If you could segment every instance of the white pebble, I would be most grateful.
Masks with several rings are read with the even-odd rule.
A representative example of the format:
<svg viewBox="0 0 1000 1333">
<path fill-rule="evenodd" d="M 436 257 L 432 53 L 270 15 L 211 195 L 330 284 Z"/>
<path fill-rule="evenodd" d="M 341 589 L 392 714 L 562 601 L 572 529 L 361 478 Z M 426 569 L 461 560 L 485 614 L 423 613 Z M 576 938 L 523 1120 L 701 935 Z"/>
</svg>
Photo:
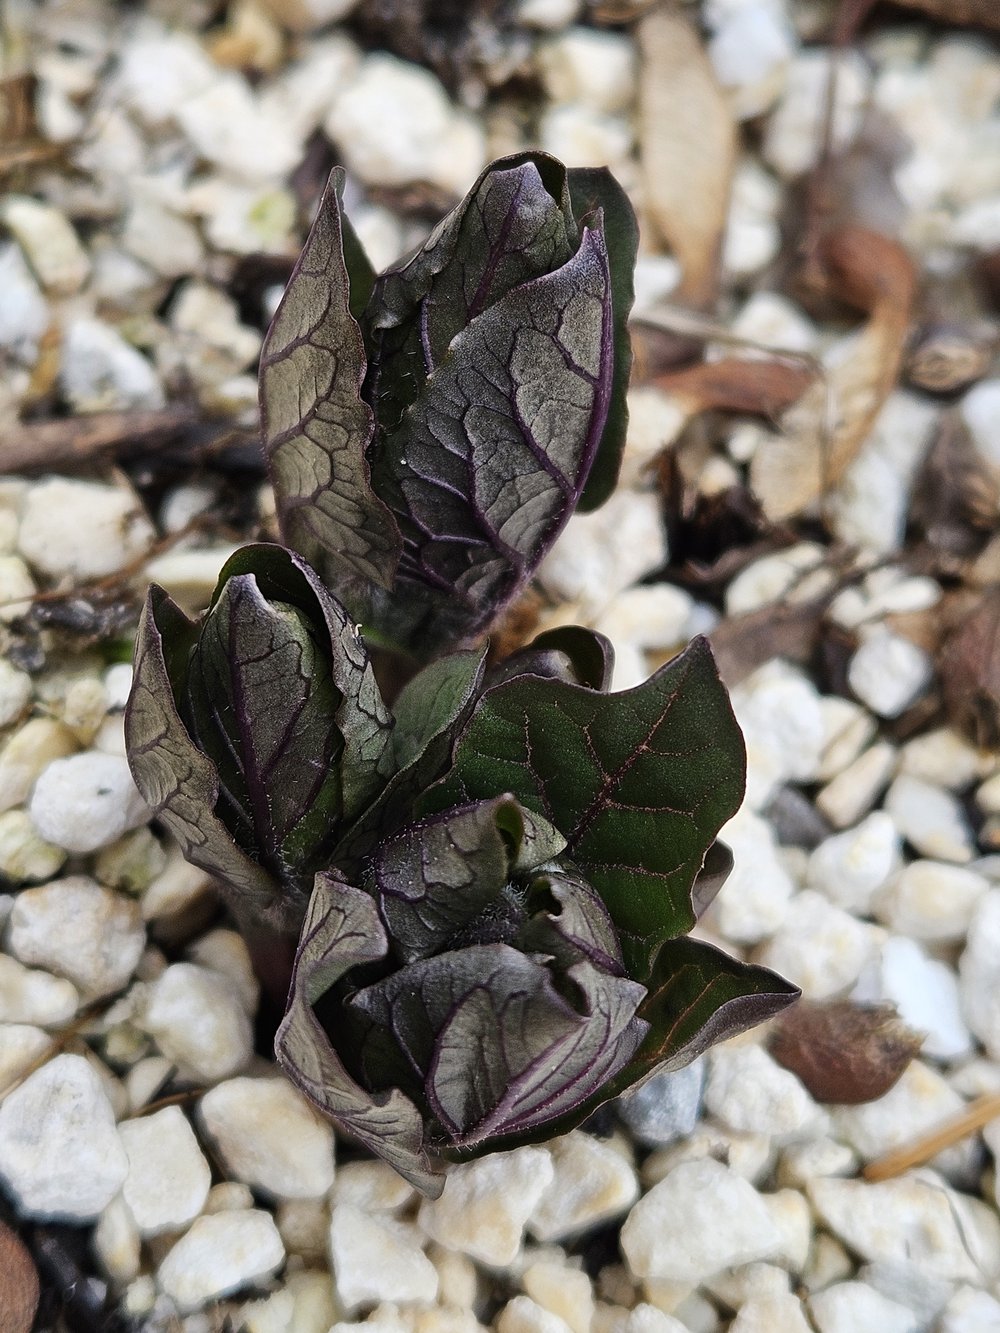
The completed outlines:
<svg viewBox="0 0 1000 1333">
<path fill-rule="evenodd" d="M 572 23 L 577 16 L 580 8 L 580 0 L 517 0 L 516 9 L 517 21 L 529 27 L 547 31 L 558 31 Z"/>
<path fill-rule="evenodd" d="M 868 633 L 852 657 L 848 667 L 848 683 L 857 697 L 880 717 L 896 718 L 923 694 L 933 678 L 933 665 L 927 653 L 905 638 L 879 626 Z"/>
<path fill-rule="evenodd" d="M 0 813 L 0 873 L 16 884 L 33 883 L 48 879 L 57 873 L 67 859 L 67 852 L 40 837 L 30 817 L 25 811 L 18 809 Z"/>
<path fill-rule="evenodd" d="M 885 797 L 885 808 L 892 817 L 901 835 L 924 857 L 959 863 L 970 862 L 974 853 L 972 838 L 961 805 L 951 793 L 902 773 L 894 780 Z"/>
<path fill-rule="evenodd" d="M 285 1258 L 283 1243 L 270 1214 L 253 1208 L 200 1216 L 163 1260 L 157 1272 L 157 1282 L 162 1291 L 173 1300 L 182 1312 L 195 1310 L 211 1301 L 267 1279 L 280 1268 Z"/>
<path fill-rule="evenodd" d="M 211 1186 L 211 1169 L 182 1110 L 176 1106 L 168 1106 L 148 1116 L 122 1122 L 118 1129 L 129 1161 L 129 1170 L 123 1186 L 123 1197 L 143 1238 L 186 1228 L 201 1213 Z"/>
<path fill-rule="evenodd" d="M 10 623 L 26 615 L 32 606 L 32 598 L 37 590 L 30 571 L 23 559 L 13 554 L 0 555 L 0 621 Z"/>
<path fill-rule="evenodd" d="M 127 1173 L 127 1159 L 115 1126 L 114 1113 L 101 1080 L 84 1057 L 61 1053 L 28 1077 L 22 1085 L 7 1096 L 0 1108 L 0 1170 L 21 1215 L 36 1218 L 61 1218 L 72 1221 L 94 1220 L 120 1189 Z"/>
<path fill-rule="evenodd" d="M 971 1030 L 983 1044 L 992 1059 L 1000 1061 L 1000 889 L 991 889 L 981 897 L 970 922 L 967 943 L 959 961 L 959 984 L 963 1014 Z"/>
<path fill-rule="evenodd" d="M 814 569 L 824 561 L 826 552 L 818 543 L 803 542 L 779 552 L 762 557 L 752 562 L 739 572 L 728 585 L 725 597 L 726 613 L 731 616 L 747 613 L 782 599 L 807 572 Z"/>
<path fill-rule="evenodd" d="M 978 1200 L 949 1189 L 935 1172 L 924 1170 L 899 1178 L 877 1183 L 831 1178 L 813 1180 L 808 1191 L 821 1221 L 852 1250 L 869 1262 L 911 1262 L 921 1267 L 928 1275 L 976 1284 L 994 1280 L 1000 1265 L 1000 1223 L 995 1212 Z"/>
<path fill-rule="evenodd" d="M 968 931 L 975 908 L 989 887 L 989 880 L 971 869 L 937 861 L 920 859 L 907 864 L 878 895 L 875 904 L 876 915 L 898 934 L 930 942 L 957 942 L 963 940 Z"/>
<path fill-rule="evenodd" d="M 69 219 L 55 207 L 31 197 L 10 194 L 0 207 L 0 218 L 17 240 L 42 286 L 55 296 L 69 296 L 80 290 L 90 274 L 90 261 Z"/>
<path fill-rule="evenodd" d="M 58 1026 L 72 1019 L 79 1008 L 80 1000 L 77 990 L 69 981 L 39 970 L 27 968 L 10 956 L 0 952 L 0 1023 L 33 1024 L 43 1027 Z"/>
<path fill-rule="evenodd" d="M 131 1213 L 121 1194 L 117 1194 L 101 1213 L 93 1234 L 93 1249 L 100 1269 L 113 1282 L 124 1285 L 135 1280 L 139 1275 L 141 1267 L 141 1238 Z"/>
<path fill-rule="evenodd" d="M 800 53 L 790 62 L 783 97 L 766 125 L 763 149 L 765 160 L 785 178 L 797 177 L 815 164 L 823 142 L 822 124 L 831 58 L 826 51 L 811 50 Z M 832 127 L 832 139 L 835 152 L 843 150 L 852 142 L 858 131 L 870 81 L 866 64 L 858 52 L 838 54 L 836 96 Z"/>
<path fill-rule="evenodd" d="M 32 486 L 27 493 L 19 537 L 20 551 L 27 561 L 47 577 L 82 582 L 114 573 L 139 560 L 151 545 L 155 534 L 133 494 L 124 488 L 55 477 L 50 477 Z"/>
<path fill-rule="evenodd" d="M 882 932 L 877 928 L 862 922 L 829 902 L 826 898 L 812 890 L 803 890 L 792 901 L 784 924 L 774 936 L 757 950 L 754 960 L 775 970 L 802 988 L 804 996 L 809 999 L 826 999 L 841 993 L 855 983 L 864 968 L 874 957 Z"/>
<path fill-rule="evenodd" d="M 767 804 L 775 789 L 785 781 L 807 781 L 813 778 L 819 765 L 825 731 L 817 690 L 803 675 L 780 660 L 775 660 L 760 668 L 732 691 L 732 703 L 747 745 L 747 802 L 755 811 Z"/>
<path fill-rule="evenodd" d="M 898 866 L 900 857 L 899 837 L 892 819 L 883 811 L 873 813 L 855 827 L 824 840 L 810 855 L 807 873 L 807 885 L 822 892 L 836 905 L 858 916 L 870 915 L 874 896 Z"/>
<path fill-rule="evenodd" d="M 752 1185 L 723 1164 L 709 1158 L 681 1163 L 637 1202 L 621 1230 L 621 1246 L 630 1269 L 637 1278 L 656 1278 L 696 1284 L 724 1268 L 768 1257 L 780 1245 L 780 1235 L 765 1204 Z"/>
<path fill-rule="evenodd" d="M 415 1189 L 386 1163 L 377 1159 L 365 1159 L 345 1163 L 338 1167 L 335 1180 L 330 1195 L 331 1203 L 347 1203 L 369 1212 L 397 1212 L 413 1201 Z"/>
<path fill-rule="evenodd" d="M 592 615 L 613 604 L 616 595 L 662 565 L 666 559 L 666 541 L 659 500 L 653 495 L 618 490 L 600 509 L 590 514 L 574 514 L 540 566 L 538 576 L 545 589 L 562 601 L 580 601 Z"/>
<path fill-rule="evenodd" d="M 985 755 L 952 728 L 940 727 L 914 737 L 903 745 L 900 751 L 899 771 L 934 785 L 953 790 L 962 790 L 982 775 Z"/>
<path fill-rule="evenodd" d="M 961 1014 L 957 976 L 952 968 L 938 960 L 929 958 L 918 943 L 900 936 L 892 936 L 882 944 L 875 995 L 866 994 L 865 998 L 883 999 L 896 1005 L 901 1019 L 914 1030 L 926 1034 L 922 1053 L 936 1060 L 955 1061 L 972 1053 L 972 1038 Z"/>
<path fill-rule="evenodd" d="M 118 61 L 116 92 L 124 104 L 150 125 L 157 125 L 173 117 L 184 104 L 212 85 L 219 71 L 194 35 L 182 31 L 167 32 L 150 25 L 143 27 L 123 42 Z"/>
<path fill-rule="evenodd" d="M 231 1176 L 277 1198 L 315 1198 L 326 1194 L 334 1180 L 334 1139 L 332 1127 L 318 1115 L 295 1088 L 283 1078 L 242 1078 L 221 1082 L 202 1098 L 199 1109 L 200 1120 Z"/>
<path fill-rule="evenodd" d="M 136 189 L 123 219 L 121 243 L 128 253 L 161 277 L 173 280 L 199 271 L 204 261 L 204 246 L 198 231 L 191 221 L 180 216 L 152 194 Z"/>
<path fill-rule="evenodd" d="M 572 166 L 593 167 L 608 163 L 619 164 L 627 159 L 633 144 L 633 133 L 630 123 L 624 116 L 607 114 L 579 104 L 549 106 L 539 119 L 537 137 L 542 148 Z"/>
<path fill-rule="evenodd" d="M 960 402 L 960 414 L 982 459 L 993 468 L 1000 467 L 1000 379 L 991 378 L 980 381 L 969 389 Z"/>
<path fill-rule="evenodd" d="M 382 1301 L 405 1302 L 433 1302 L 438 1292 L 438 1277 L 434 1266 L 423 1252 L 421 1234 L 417 1227 L 384 1214 L 369 1215 L 351 1204 L 338 1204 L 333 1207 L 330 1223 L 330 1251 L 337 1297 L 345 1309 Z"/>
<path fill-rule="evenodd" d="M 878 725 L 868 712 L 855 702 L 838 696 L 822 696 L 820 702 L 825 731 L 825 736 L 821 759 L 816 776 L 819 781 L 828 782 L 855 760 L 874 735 Z"/>
<path fill-rule="evenodd" d="M 935 1333 L 1000 1333 L 1000 1301 L 985 1291 L 964 1285 L 956 1291 L 941 1313 Z"/>
<path fill-rule="evenodd" d="M 231 73 L 214 79 L 209 87 L 182 102 L 174 111 L 175 118 L 193 147 L 202 158 L 242 179 L 255 182 L 281 180 L 296 166 L 302 146 L 291 124 L 274 120 L 267 115 L 242 76 Z"/>
<path fill-rule="evenodd" d="M 826 1116 L 797 1077 L 779 1065 L 761 1046 L 754 1044 L 724 1044 L 709 1052 L 709 1074 L 704 1096 L 705 1108 L 731 1130 L 769 1135 L 779 1143 L 793 1141 L 821 1131 L 826 1126 Z"/>
<path fill-rule="evenodd" d="M 87 1003 L 120 990 L 131 978 L 147 940 L 138 906 L 132 901 L 105 888 L 85 875 L 74 875 L 19 893 L 9 923 L 7 942 L 10 952 L 26 965 L 39 967 L 71 980 Z"/>
<path fill-rule="evenodd" d="M 79 316 L 68 322 L 64 333 L 59 385 L 77 413 L 135 409 L 154 409 L 164 406 L 164 393 L 155 369 L 142 353 L 125 340 L 117 330 L 97 318 Z M 82 534 L 78 532 L 74 536 L 78 542 Z"/>
<path fill-rule="evenodd" d="M 559 104 L 581 103 L 596 111 L 613 113 L 626 110 L 635 95 L 635 54 L 633 44 L 623 34 L 594 28 L 572 27 L 539 46 L 536 59 L 544 89 L 550 101 Z"/>
<path fill-rule="evenodd" d="M 555 1174 L 555 1167 L 550 1153 L 545 1148 L 525 1147 L 506 1153 L 496 1154 L 453 1168 L 448 1174 L 440 1198 L 422 1203 L 418 1220 L 424 1231 L 438 1242 L 493 1267 L 508 1266 L 520 1250 L 525 1226 Z"/>
<path fill-rule="evenodd" d="M 148 821 L 150 812 L 138 792 L 126 759 L 94 751 L 85 752 L 51 762 L 38 778 L 28 811 L 40 835 L 53 844 L 75 853 L 88 853 L 105 846 Z"/>
<path fill-rule="evenodd" d="M 914 1313 L 905 1306 L 889 1299 L 860 1280 L 835 1284 L 810 1296 L 809 1305 L 818 1333 L 919 1333 L 920 1325 Z"/>
<path fill-rule="evenodd" d="M 694 604 L 690 594 L 671 585 L 661 583 L 627 588 L 594 622 L 594 628 L 608 637 L 615 644 L 632 644 L 643 650 L 665 650 L 682 648 L 689 638 L 688 629 Z"/>
<path fill-rule="evenodd" d="M 33 1062 L 52 1045 L 52 1037 L 39 1027 L 25 1023 L 2 1021 L 0 1025 L 0 1100 L 4 1097 Z"/>
<path fill-rule="evenodd" d="M 0 311 L 0 346 L 18 361 L 26 365 L 33 365 L 37 357 L 39 343 L 48 326 L 50 317 L 46 301 L 29 269 L 19 245 L 10 243 L 0 246 L 0 283 L 5 296 Z"/>
<path fill-rule="evenodd" d="M 212 598 L 222 568 L 238 547 L 227 544 L 222 546 L 167 551 L 148 562 L 145 572 L 149 579 L 163 587 L 183 610 L 193 615 L 205 610 Z"/>
<path fill-rule="evenodd" d="M 795 35 L 789 24 L 765 5 L 747 5 L 728 14 L 709 42 L 708 53 L 718 79 L 729 95 L 730 103 L 737 118 L 743 120 L 758 116 L 767 110 L 782 92 L 789 63 L 795 52 Z"/>
<path fill-rule="evenodd" d="M 625 1212 L 636 1199 L 640 1187 L 632 1162 L 611 1144 L 578 1131 L 556 1140 L 549 1146 L 555 1173 L 532 1209 L 527 1225 L 530 1232 L 542 1242 L 556 1241 L 589 1229 Z"/>
<path fill-rule="evenodd" d="M 895 747 L 887 741 L 878 741 L 866 749 L 837 773 L 817 794 L 815 802 L 818 810 L 837 828 L 844 828 L 854 824 L 870 810 L 890 779 L 896 767 L 897 755 Z"/>
<path fill-rule="evenodd" d="M 709 908 L 706 920 L 726 939 L 739 944 L 754 944 L 774 934 L 784 922 L 795 886 L 779 857 L 772 825 L 744 805 L 720 832 L 720 837 L 733 853 L 734 867 L 722 889 Z"/>
<path fill-rule="evenodd" d="M 249 950 L 242 936 L 236 931 L 218 928 L 202 936 L 193 943 L 186 953 L 191 961 L 216 972 L 227 981 L 240 998 L 244 1008 L 251 1018 L 256 1015 L 260 993 L 260 984 L 255 974 Z"/>
<path fill-rule="evenodd" d="M 526 1293 L 547 1311 L 564 1320 L 573 1333 L 590 1333 L 595 1309 L 592 1285 L 587 1273 L 570 1267 L 562 1262 L 541 1259 L 529 1265 L 522 1276 L 522 1284 Z"/>
<path fill-rule="evenodd" d="M 171 965 L 151 984 L 140 1026 L 154 1038 L 161 1053 L 177 1063 L 186 1075 L 207 1083 L 215 1083 L 236 1073 L 247 1065 L 253 1053 L 252 1029 L 249 1018 L 232 987 L 215 973 L 190 963 L 177 963 Z"/>
<path fill-rule="evenodd" d="M 351 171 L 367 184 L 399 186 L 422 180 L 460 191 L 465 190 L 481 170 L 487 150 L 481 126 L 451 103 L 441 83 L 427 70 L 379 52 L 366 57 L 356 78 L 338 96 L 323 126 Z"/>
</svg>

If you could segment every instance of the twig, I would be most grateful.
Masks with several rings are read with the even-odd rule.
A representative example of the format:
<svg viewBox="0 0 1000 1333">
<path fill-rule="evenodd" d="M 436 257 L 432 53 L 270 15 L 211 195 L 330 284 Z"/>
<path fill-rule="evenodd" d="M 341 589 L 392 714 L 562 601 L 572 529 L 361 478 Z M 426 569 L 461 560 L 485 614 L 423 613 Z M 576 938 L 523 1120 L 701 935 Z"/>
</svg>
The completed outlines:
<svg viewBox="0 0 1000 1333">
<path fill-rule="evenodd" d="M 176 405 L 157 410 L 96 413 L 59 420 L 16 426 L 0 443 L 0 473 L 40 469 L 61 465 L 91 461 L 108 451 L 126 448 L 129 453 L 158 444 L 175 436 L 198 420 L 198 415 L 192 407 Z"/>
<path fill-rule="evenodd" d="M 964 1112 L 923 1137 L 868 1164 L 862 1172 L 864 1178 L 872 1182 L 883 1181 L 898 1176 L 912 1167 L 922 1165 L 945 1149 L 955 1144 L 1000 1116 L 1000 1092 L 981 1096 L 969 1103 Z"/>
</svg>

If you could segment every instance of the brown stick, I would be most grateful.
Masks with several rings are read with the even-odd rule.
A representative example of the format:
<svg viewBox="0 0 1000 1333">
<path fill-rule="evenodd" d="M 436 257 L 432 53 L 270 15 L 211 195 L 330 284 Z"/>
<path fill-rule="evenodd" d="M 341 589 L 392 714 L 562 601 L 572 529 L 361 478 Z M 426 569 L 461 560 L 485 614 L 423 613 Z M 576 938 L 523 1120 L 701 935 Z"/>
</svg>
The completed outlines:
<svg viewBox="0 0 1000 1333">
<path fill-rule="evenodd" d="M 883 1181 L 897 1176 L 914 1166 L 922 1165 L 942 1151 L 960 1141 L 1000 1116 L 1000 1092 L 981 1096 L 969 1103 L 964 1112 L 923 1137 L 868 1164 L 861 1173 L 870 1182 Z"/>
<path fill-rule="evenodd" d="M 31 471 L 99 459 L 104 452 L 115 451 L 135 453 L 173 438 L 198 420 L 198 413 L 192 407 L 176 405 L 157 410 L 98 413 L 39 423 L 15 425 L 8 432 L 0 433 L 0 473 Z"/>
</svg>

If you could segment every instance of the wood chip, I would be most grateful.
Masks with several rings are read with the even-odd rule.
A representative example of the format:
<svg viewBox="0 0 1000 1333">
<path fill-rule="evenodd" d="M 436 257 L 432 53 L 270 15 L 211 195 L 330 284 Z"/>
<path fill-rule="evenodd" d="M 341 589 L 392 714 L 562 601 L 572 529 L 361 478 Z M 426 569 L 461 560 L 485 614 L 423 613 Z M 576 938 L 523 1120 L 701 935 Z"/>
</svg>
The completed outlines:
<svg viewBox="0 0 1000 1333">
<path fill-rule="evenodd" d="M 4 1333 L 31 1333 L 40 1296 L 38 1274 L 28 1251 L 15 1232 L 0 1221 L 0 1327 Z"/>
</svg>

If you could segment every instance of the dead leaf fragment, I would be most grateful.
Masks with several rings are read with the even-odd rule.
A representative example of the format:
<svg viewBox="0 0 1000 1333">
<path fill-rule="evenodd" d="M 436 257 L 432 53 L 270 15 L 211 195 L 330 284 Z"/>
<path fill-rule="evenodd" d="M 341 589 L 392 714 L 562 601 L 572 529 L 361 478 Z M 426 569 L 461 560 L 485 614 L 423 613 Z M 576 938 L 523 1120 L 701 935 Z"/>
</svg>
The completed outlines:
<svg viewBox="0 0 1000 1333">
<path fill-rule="evenodd" d="M 829 234 L 821 243 L 818 258 L 825 285 L 833 295 L 869 315 L 867 321 L 851 341 L 839 343 L 825 362 L 826 374 L 784 415 L 781 434 L 762 441 L 751 462 L 751 483 L 768 517 L 776 522 L 799 514 L 839 481 L 865 441 L 881 407 L 898 380 L 916 291 L 916 274 L 911 259 L 895 240 L 863 228 L 847 225 Z"/>
<path fill-rule="evenodd" d="M 1000 8 L 997 4 L 997 0 L 897 0 L 898 4 L 910 9 L 915 9 L 950 24 L 978 26 L 1000 31 Z"/>
<path fill-rule="evenodd" d="M 732 689 L 756 669 L 777 656 L 804 665 L 810 661 L 818 645 L 823 614 L 830 601 L 830 595 L 802 603 L 773 603 L 741 615 L 724 618 L 709 637 L 720 675 L 728 688 Z"/>
<path fill-rule="evenodd" d="M 816 379 L 816 371 L 805 365 L 792 365 L 781 361 L 744 358 L 724 358 L 664 373 L 653 378 L 652 383 L 681 401 L 690 416 L 708 409 L 774 418 L 793 404 Z"/>
<path fill-rule="evenodd" d="M 968 431 L 957 412 L 951 411 L 943 416 L 940 428 L 919 470 L 914 484 L 909 519 L 937 555 L 960 561 L 976 554 L 995 530 L 1000 509 L 1000 490 L 996 477 L 972 443 Z"/>
<path fill-rule="evenodd" d="M 980 748 L 1000 747 L 1000 588 L 995 587 L 986 591 L 975 603 L 944 641 L 938 657 L 938 667 L 946 710 L 952 723 Z"/>
<path fill-rule="evenodd" d="M 830 1104 L 856 1104 L 876 1100 L 891 1089 L 921 1048 L 922 1037 L 906 1027 L 899 1018 L 893 1005 L 863 1006 L 848 1000 L 804 1001 L 786 1011 L 770 1030 L 769 1049 L 775 1060 L 797 1076 L 816 1100 Z"/>
<path fill-rule="evenodd" d="M 640 56 L 639 115 L 644 195 L 648 220 L 679 261 L 683 277 L 675 299 L 701 309 L 710 307 L 715 295 L 720 247 L 725 226 L 737 144 L 736 124 L 693 23 L 673 9 L 658 8 L 643 16 L 636 28 Z"/>
<path fill-rule="evenodd" d="M 0 1325 L 5 1333 L 31 1333 L 40 1295 L 38 1276 L 29 1252 L 14 1231 L 0 1221 Z"/>
</svg>

